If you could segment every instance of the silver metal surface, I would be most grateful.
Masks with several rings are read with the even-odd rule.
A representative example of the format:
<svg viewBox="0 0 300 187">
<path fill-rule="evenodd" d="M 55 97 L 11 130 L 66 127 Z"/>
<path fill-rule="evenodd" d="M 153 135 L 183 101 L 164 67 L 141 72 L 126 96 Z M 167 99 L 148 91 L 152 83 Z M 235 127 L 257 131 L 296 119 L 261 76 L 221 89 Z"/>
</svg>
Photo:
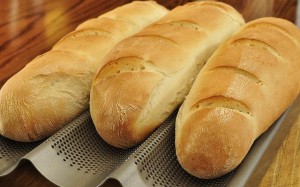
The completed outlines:
<svg viewBox="0 0 300 187">
<path fill-rule="evenodd" d="M 191 187 L 201 186 L 206 187 L 214 187 L 225 186 L 227 182 L 233 174 L 233 172 L 219 178 L 211 180 L 201 180 L 190 175 L 181 168 L 176 158 L 175 151 L 175 126 L 176 112 L 169 119 L 165 121 L 163 125 L 148 139 L 143 143 L 127 161 L 116 170 L 112 174 L 110 177 L 118 180 L 124 187 L 139 186 L 176 186 L 180 187 L 184 186 Z"/>
<path fill-rule="evenodd" d="M 141 186 L 184 186 L 188 187 L 199 186 L 204 187 L 208 186 L 212 187 L 227 186 L 225 187 L 258 186 L 261 181 L 264 174 L 271 163 L 285 137 L 288 133 L 293 123 L 300 112 L 300 96 L 298 96 L 292 105 L 270 128 L 255 141 L 249 152 L 241 164 L 235 170 L 228 174 L 219 178 L 211 180 L 200 180 L 190 175 L 181 168 L 176 158 L 175 151 L 175 136 L 174 132 L 175 128 L 175 113 L 147 140 L 136 151 L 126 162 L 114 171 L 110 177 L 118 180 L 123 186 L 128 187 L 136 185 Z"/>
<path fill-rule="evenodd" d="M 89 112 L 86 112 L 66 127 L 47 140 L 24 157 L 32 162 L 33 164 L 40 172 L 43 175 L 56 185 L 65 187 L 84 186 L 97 186 L 100 182 L 105 180 L 108 175 L 117 167 L 124 162 L 135 149 L 136 148 L 129 149 L 127 150 L 114 148 L 102 140 L 97 133 L 90 117 Z"/>
<path fill-rule="evenodd" d="M 8 174 L 14 170 L 20 161 L 21 158 L 26 154 L 32 150 L 42 142 L 38 141 L 40 142 L 28 143 L 23 143 L 10 140 L 0 135 L 0 176 L 4 176 Z"/>
<path fill-rule="evenodd" d="M 252 186 L 259 183 L 261 178 L 283 140 L 295 118 L 300 111 L 300 99 L 298 97 L 292 106 L 275 122 L 271 128 L 267 131 L 257 140 L 240 166 L 232 172 L 222 177 L 212 180 L 201 180 L 194 177 L 185 172 L 180 166 L 176 158 L 174 141 L 175 137 L 174 133 L 175 125 L 175 113 L 164 122 L 144 143 L 137 147 L 128 150 L 118 149 L 109 145 L 102 140 L 97 133 L 91 120 L 89 112 L 84 113 L 71 123 L 53 136 L 43 142 L 29 143 L 19 143 L 0 137 L 0 174 L 4 175 L 12 171 L 21 160 L 29 160 L 39 171 L 39 172 L 56 185 L 65 187 L 72 186 L 99 186 L 104 183 L 107 179 L 112 178 L 117 179 L 124 186 L 192 186 Z"/>
</svg>

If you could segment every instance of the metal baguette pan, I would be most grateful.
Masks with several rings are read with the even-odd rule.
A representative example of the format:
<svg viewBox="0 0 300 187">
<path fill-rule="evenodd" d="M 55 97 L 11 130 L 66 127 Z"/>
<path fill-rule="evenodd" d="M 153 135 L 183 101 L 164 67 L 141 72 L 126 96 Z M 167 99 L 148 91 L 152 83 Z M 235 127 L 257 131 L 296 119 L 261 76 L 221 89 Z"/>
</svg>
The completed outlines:
<svg viewBox="0 0 300 187">
<path fill-rule="evenodd" d="M 1 175 L 7 174 L 13 170 L 21 160 L 28 160 L 47 178 L 55 184 L 59 186 L 99 186 L 104 183 L 107 179 L 112 178 L 117 179 L 124 186 L 223 186 L 255 186 L 259 182 L 288 131 L 295 118 L 300 111 L 300 98 L 298 97 L 292 106 L 275 122 L 273 126 L 256 141 L 245 159 L 237 169 L 230 173 L 222 177 L 212 180 L 200 180 L 188 174 L 182 169 L 177 161 L 175 154 L 174 135 L 175 113 L 142 144 L 138 147 L 127 150 L 117 149 L 105 143 L 98 135 L 91 120 L 89 112 L 84 113 L 71 123 L 53 136 L 43 142 L 29 143 L 19 143 L 0 137 L 0 157 Z"/>
<path fill-rule="evenodd" d="M 92 122 L 89 112 L 86 112 L 79 117 L 66 127 L 47 140 L 24 157 L 33 163 L 33 164 L 39 171 L 43 175 L 56 185 L 65 187 L 70 186 L 70 187 L 77 186 L 97 186 L 100 182 L 105 180 L 110 173 L 126 160 L 129 156 L 136 148 L 126 150 L 114 148 L 102 140 L 97 133 Z"/>
<path fill-rule="evenodd" d="M 145 143 L 141 145 L 129 159 L 121 166 L 111 174 L 111 177 L 120 181 L 120 183 L 127 187 L 134 186 L 186 186 L 190 187 L 197 186 L 224 186 L 232 176 L 234 172 L 228 174 L 219 178 L 211 180 L 200 180 L 190 175 L 181 168 L 176 158 L 175 151 L 175 123 L 176 113 L 174 113 Z"/>
<path fill-rule="evenodd" d="M 194 187 L 199 186 L 208 187 L 213 187 L 226 186 L 230 187 L 251 186 L 258 186 L 272 160 L 293 123 L 300 111 L 300 97 L 299 95 L 291 107 L 286 111 L 282 115 L 268 130 L 255 141 L 251 149 L 241 164 L 233 171 L 228 174 L 218 178 L 210 180 L 200 180 L 190 175 L 181 168 L 176 158 L 175 151 L 175 113 L 143 144 L 139 147 L 131 157 L 127 161 L 111 174 L 111 178 L 117 179 L 123 186 L 128 187 L 137 185 L 140 186 L 179 186 Z"/>
<path fill-rule="evenodd" d="M 3 176 L 8 174 L 14 170 L 19 163 L 21 158 L 23 157 L 41 143 L 40 142 L 28 143 L 22 143 L 10 140 L 0 135 L 0 176 Z"/>
</svg>

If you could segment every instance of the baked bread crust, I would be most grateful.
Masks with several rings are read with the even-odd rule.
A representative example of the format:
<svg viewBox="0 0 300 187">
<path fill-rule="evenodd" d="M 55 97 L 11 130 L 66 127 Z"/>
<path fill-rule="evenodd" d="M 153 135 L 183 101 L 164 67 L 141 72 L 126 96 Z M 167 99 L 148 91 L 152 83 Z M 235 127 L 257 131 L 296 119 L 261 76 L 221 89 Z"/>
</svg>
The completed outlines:
<svg viewBox="0 0 300 187">
<path fill-rule="evenodd" d="M 228 5 L 218 2 L 195 2 L 177 7 L 171 11 L 164 17 L 157 22 L 147 27 L 140 32 L 124 40 L 114 47 L 112 51 L 107 55 L 104 61 L 105 66 L 97 72 L 92 84 L 90 106 L 91 115 L 96 128 L 101 137 L 108 143 L 116 147 L 125 148 L 131 147 L 143 141 L 180 105 L 187 94 L 196 76 L 201 68 L 220 43 L 237 31 L 244 22 L 240 14 Z"/>
<path fill-rule="evenodd" d="M 121 40 L 137 32 L 166 14 L 168 10 L 153 1 L 136 1 L 117 8 L 94 19 L 88 20 L 77 27 L 76 30 L 65 36 L 48 52 L 35 58 L 24 68 L 5 83 L 0 92 L 0 133 L 4 136 L 13 140 L 25 142 L 43 139 L 53 134 L 74 119 L 80 114 L 88 109 L 89 95 L 92 79 L 98 67 L 103 67 L 102 60 L 112 47 Z"/>
<path fill-rule="evenodd" d="M 299 93 L 300 83 L 300 31 L 295 25 L 286 20 L 271 17 L 258 19 L 248 23 L 236 34 L 221 45 L 209 60 L 197 77 L 189 93 L 179 111 L 176 121 L 176 153 L 181 166 L 189 173 L 197 177 L 207 179 L 218 177 L 229 172 L 238 166 L 246 155 L 256 138 L 268 129 L 271 125 L 289 106 Z"/>
</svg>

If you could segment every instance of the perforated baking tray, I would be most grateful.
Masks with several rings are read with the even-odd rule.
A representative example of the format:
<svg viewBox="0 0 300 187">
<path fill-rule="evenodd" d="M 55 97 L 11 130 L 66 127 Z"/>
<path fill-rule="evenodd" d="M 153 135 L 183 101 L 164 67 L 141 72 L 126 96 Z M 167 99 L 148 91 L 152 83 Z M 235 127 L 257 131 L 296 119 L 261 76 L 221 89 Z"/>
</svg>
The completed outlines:
<svg viewBox="0 0 300 187">
<path fill-rule="evenodd" d="M 257 140 L 240 166 L 232 172 L 219 178 L 211 180 L 201 180 L 194 177 L 185 172 L 180 166 L 175 156 L 174 133 L 174 129 L 176 112 L 171 116 L 142 144 L 129 150 L 117 149 L 105 143 L 99 136 L 95 130 L 88 111 L 80 116 L 56 134 L 45 141 L 30 143 L 18 143 L 0 136 L 0 176 L 8 175 L 19 164 L 21 160 L 29 160 L 39 171 L 39 172 L 56 185 L 65 187 L 72 186 L 100 186 L 108 179 L 116 179 L 124 186 L 235 186 L 256 186 L 260 181 L 264 173 L 288 131 L 295 118 L 300 111 L 300 99 L 298 97 L 290 108 L 274 123 L 272 127 Z"/>
</svg>

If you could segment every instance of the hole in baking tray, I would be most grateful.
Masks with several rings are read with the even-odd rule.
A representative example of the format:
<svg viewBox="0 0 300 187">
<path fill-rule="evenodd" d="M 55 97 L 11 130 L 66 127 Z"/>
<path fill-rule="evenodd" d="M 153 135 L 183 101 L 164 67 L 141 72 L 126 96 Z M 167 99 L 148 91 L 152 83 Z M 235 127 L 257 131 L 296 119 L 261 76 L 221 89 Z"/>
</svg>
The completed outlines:
<svg viewBox="0 0 300 187">
<path fill-rule="evenodd" d="M 121 183 L 117 180 L 112 178 L 110 178 L 104 182 L 101 186 L 102 187 L 113 187 L 111 186 L 116 187 L 122 187 Z"/>
<path fill-rule="evenodd" d="M 88 112 L 78 118 L 62 130 L 58 132 L 55 136 L 51 137 L 52 144 L 51 146 L 56 152 L 62 161 L 66 163 L 76 171 L 81 172 L 87 174 L 95 175 L 95 174 L 108 172 L 109 173 L 119 165 L 123 163 L 134 150 L 134 148 L 127 150 L 115 148 L 109 145 L 101 139 L 96 130 L 94 126 Z M 65 141 L 61 141 L 63 137 Z"/>
</svg>

